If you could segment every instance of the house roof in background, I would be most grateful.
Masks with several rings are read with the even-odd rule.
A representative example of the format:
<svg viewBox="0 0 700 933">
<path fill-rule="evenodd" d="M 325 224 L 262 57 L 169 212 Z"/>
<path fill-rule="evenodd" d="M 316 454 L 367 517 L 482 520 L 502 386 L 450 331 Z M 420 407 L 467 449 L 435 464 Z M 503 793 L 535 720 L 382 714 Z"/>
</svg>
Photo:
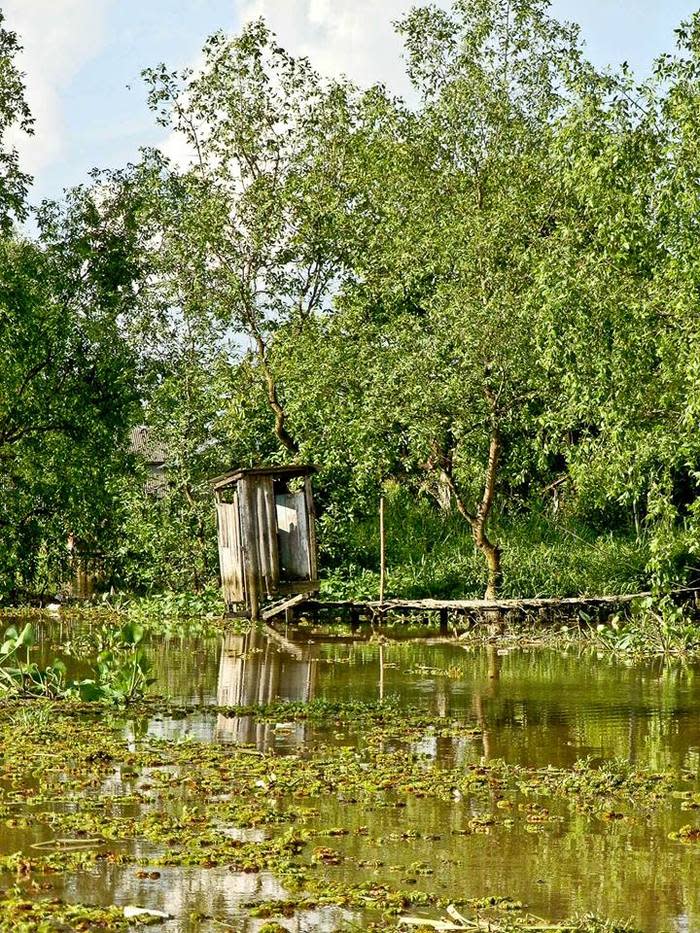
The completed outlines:
<svg viewBox="0 0 700 933">
<path fill-rule="evenodd" d="M 129 437 L 128 452 L 141 457 L 149 464 L 158 465 L 163 464 L 167 458 L 166 448 L 162 443 L 154 434 L 151 428 L 147 425 L 140 425 L 131 429 Z"/>
</svg>

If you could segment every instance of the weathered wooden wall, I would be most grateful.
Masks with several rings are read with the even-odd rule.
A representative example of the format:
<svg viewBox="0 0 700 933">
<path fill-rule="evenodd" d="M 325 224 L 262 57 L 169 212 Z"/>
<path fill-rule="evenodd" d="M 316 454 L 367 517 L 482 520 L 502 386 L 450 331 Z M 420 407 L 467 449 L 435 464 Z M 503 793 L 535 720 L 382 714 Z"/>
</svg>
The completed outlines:
<svg viewBox="0 0 700 933">
<path fill-rule="evenodd" d="M 245 603 L 252 618 L 258 618 L 263 601 L 290 594 L 317 591 L 317 566 L 312 489 L 309 477 L 305 477 L 301 490 L 291 491 L 282 479 L 276 484 L 274 471 L 240 471 L 229 485 L 217 488 L 217 506 L 220 565 L 224 599 L 229 610 L 237 603 Z"/>
</svg>

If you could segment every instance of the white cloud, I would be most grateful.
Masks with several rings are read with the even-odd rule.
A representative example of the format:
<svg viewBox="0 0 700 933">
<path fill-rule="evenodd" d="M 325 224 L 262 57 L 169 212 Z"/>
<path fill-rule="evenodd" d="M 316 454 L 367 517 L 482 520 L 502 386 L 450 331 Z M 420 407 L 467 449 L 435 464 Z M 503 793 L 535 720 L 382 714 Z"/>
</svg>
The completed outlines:
<svg viewBox="0 0 700 933">
<path fill-rule="evenodd" d="M 331 77 L 346 76 L 362 86 L 383 81 L 393 93 L 411 94 L 402 58 L 402 44 L 392 23 L 415 5 L 415 0 L 325 0 L 239 0 L 239 16 L 241 24 L 260 17 L 264 18 L 276 34 L 279 43 L 293 55 L 308 56 L 313 66 L 322 73 Z M 170 133 L 159 147 L 179 167 L 184 168 L 192 163 L 195 154 L 179 134 Z M 201 58 L 193 65 L 195 72 L 201 65 Z"/>
<path fill-rule="evenodd" d="M 61 104 L 61 94 L 86 62 L 99 53 L 102 47 L 106 12 L 113 0 L 4 0 L 3 7 L 7 27 L 17 32 L 24 48 L 18 60 L 18 66 L 26 75 L 27 97 L 35 122 L 35 135 L 29 138 L 17 133 L 13 141 L 20 151 L 23 169 L 35 175 L 62 155 L 65 135 L 64 117 Z"/>
<path fill-rule="evenodd" d="M 407 93 L 408 86 L 401 54 L 402 46 L 400 38 L 396 35 L 392 23 L 416 3 L 411 0 L 289 0 L 243 0 L 240 8 L 242 21 L 263 16 L 277 34 L 280 44 L 294 55 L 307 55 L 315 67 L 325 74 L 334 76 L 345 75 L 356 82 L 365 85 L 382 81 L 394 92 Z"/>
</svg>

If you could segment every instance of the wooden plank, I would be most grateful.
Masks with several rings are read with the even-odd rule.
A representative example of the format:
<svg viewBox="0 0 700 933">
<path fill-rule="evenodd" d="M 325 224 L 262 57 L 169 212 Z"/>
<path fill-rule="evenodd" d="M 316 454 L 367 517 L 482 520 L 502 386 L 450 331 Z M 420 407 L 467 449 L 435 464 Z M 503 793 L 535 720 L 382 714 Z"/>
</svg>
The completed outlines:
<svg viewBox="0 0 700 933">
<path fill-rule="evenodd" d="M 291 465 L 287 466 L 274 466 L 247 468 L 238 468 L 208 479 L 209 483 L 215 491 L 223 489 L 235 484 L 240 480 L 247 477 L 272 476 L 277 476 L 289 478 L 303 477 L 317 472 L 316 467 L 312 465 Z"/>
<path fill-rule="evenodd" d="M 261 478 L 248 478 L 254 504 L 255 532 L 259 563 L 260 589 L 261 600 L 272 595 L 269 589 L 270 579 L 269 549 L 265 524 L 265 512 L 264 493 Z"/>
<path fill-rule="evenodd" d="M 224 600 L 228 606 L 244 600 L 241 571 L 240 541 L 238 531 L 238 518 L 237 501 L 231 503 L 221 502 L 216 503 L 220 570 Z"/>
<path fill-rule="evenodd" d="M 610 612 L 628 605 L 635 600 L 647 598 L 652 594 L 646 592 L 619 595 L 555 598 L 506 599 L 492 601 L 468 599 L 460 600 L 447 600 L 429 599 L 407 600 L 393 599 L 381 603 L 375 600 L 367 601 L 340 600 L 330 601 L 321 601 L 316 598 L 310 598 L 307 605 L 312 612 L 322 609 L 344 615 L 350 614 L 351 626 L 356 628 L 362 615 L 367 619 L 383 619 L 387 614 L 437 613 L 442 617 L 442 613 L 451 611 L 457 614 L 487 617 L 489 613 L 538 613 L 541 623 L 554 622 L 560 618 L 559 613 L 574 615 L 579 611 L 588 611 L 593 614 L 598 610 Z M 673 591 L 669 594 L 678 603 L 698 603 L 700 590 L 696 588 L 686 588 Z"/>
<path fill-rule="evenodd" d="M 277 525 L 272 478 L 267 476 L 260 476 L 249 480 L 253 484 L 256 509 L 255 518 L 260 569 L 261 591 L 268 599 L 273 598 L 277 595 L 279 580 L 279 559 L 278 555 L 279 547 L 277 536 Z"/>
<path fill-rule="evenodd" d="M 287 610 L 304 604 L 307 600 L 305 594 L 298 594 L 276 603 L 271 606 L 267 607 L 262 611 L 261 615 L 262 621 L 267 621 L 284 614 Z"/>
<path fill-rule="evenodd" d="M 232 591 L 235 595 L 234 602 L 245 602 L 244 567 L 240 528 L 239 496 L 237 492 L 233 495 L 229 517 L 229 527 L 232 567 Z"/>
<path fill-rule="evenodd" d="M 311 476 L 306 476 L 304 488 L 305 494 L 308 525 L 309 578 L 312 581 L 318 581 L 318 565 L 316 531 L 315 524 L 316 520 L 316 516 Z"/>
<path fill-rule="evenodd" d="M 380 612 L 388 612 L 392 610 L 439 611 L 443 609 L 474 611 L 502 611 L 536 609 L 548 607 L 556 608 L 608 606 L 623 605 L 638 599 L 648 597 L 650 593 L 638 593 L 612 596 L 569 598 L 545 598 L 486 600 L 475 599 L 453 600 L 423 599 L 410 600 L 392 599 L 381 603 L 377 600 L 369 601 L 340 600 L 334 601 L 327 601 L 310 600 L 310 603 L 322 608 L 351 608 Z"/>
<path fill-rule="evenodd" d="M 377 601 L 370 601 L 365 604 L 369 609 L 390 611 L 392 609 L 438 610 L 447 609 L 482 611 L 505 611 L 523 609 L 558 608 L 615 605 L 625 604 L 649 595 L 647 592 L 627 595 L 603 597 L 513 599 L 491 600 L 438 600 L 434 599 L 412 600 L 402 600 L 398 599 L 386 600 L 382 604 Z"/>
<path fill-rule="evenodd" d="M 259 491 L 261 502 L 259 513 L 259 521 L 262 526 L 260 535 L 261 545 L 263 542 L 266 552 L 266 574 L 265 581 L 268 598 L 272 598 L 277 594 L 280 576 L 279 555 L 279 545 L 277 531 L 277 523 L 273 482 L 272 477 L 261 477 Z"/>
<path fill-rule="evenodd" d="M 258 619 L 261 595 L 260 562 L 259 563 L 257 524 L 255 513 L 255 505 L 253 484 L 247 477 L 241 480 L 239 488 L 240 498 L 239 510 L 240 514 L 241 546 L 243 561 L 246 597 L 247 604 L 253 619 Z"/>
<path fill-rule="evenodd" d="M 309 579 L 309 562 L 308 521 L 306 509 L 306 496 L 304 490 L 294 493 L 278 493 L 275 497 L 275 503 L 279 545 L 280 565 L 280 583 Z"/>
</svg>

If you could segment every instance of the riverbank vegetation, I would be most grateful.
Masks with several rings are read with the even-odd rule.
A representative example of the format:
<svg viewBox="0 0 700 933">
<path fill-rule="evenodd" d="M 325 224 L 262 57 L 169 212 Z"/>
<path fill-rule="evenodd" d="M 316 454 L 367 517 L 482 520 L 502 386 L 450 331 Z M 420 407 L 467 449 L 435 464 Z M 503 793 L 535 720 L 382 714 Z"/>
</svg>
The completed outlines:
<svg viewBox="0 0 700 933">
<path fill-rule="evenodd" d="M 143 72 L 153 118 L 180 140 L 188 157 L 176 163 L 154 149 L 119 171 L 101 172 L 57 202 L 32 208 L 10 131 L 32 129 L 16 58 L 19 39 L 0 25 L 0 598 L 14 604 L 65 585 L 77 560 L 92 563 L 104 588 L 145 595 L 216 587 L 216 537 L 208 478 L 234 465 L 304 461 L 318 465 L 319 536 L 328 592 L 350 595 L 376 594 L 378 499 L 387 497 L 389 592 L 408 596 L 551 595 L 667 590 L 696 579 L 700 541 L 698 270 L 700 16 L 679 27 L 676 44 L 643 80 L 624 69 L 600 72 L 587 61 L 576 27 L 551 19 L 545 0 L 486 0 L 442 10 L 419 6 L 398 22 L 413 90 L 404 101 L 380 85 L 364 88 L 319 75 L 311 62 L 285 52 L 262 20 L 206 40 L 197 72 L 176 73 L 164 64 Z M 129 448 L 129 431 L 144 423 L 163 452 L 165 481 L 155 483 L 144 458 Z M 33 234 L 17 226 L 31 215 Z"/>
</svg>

